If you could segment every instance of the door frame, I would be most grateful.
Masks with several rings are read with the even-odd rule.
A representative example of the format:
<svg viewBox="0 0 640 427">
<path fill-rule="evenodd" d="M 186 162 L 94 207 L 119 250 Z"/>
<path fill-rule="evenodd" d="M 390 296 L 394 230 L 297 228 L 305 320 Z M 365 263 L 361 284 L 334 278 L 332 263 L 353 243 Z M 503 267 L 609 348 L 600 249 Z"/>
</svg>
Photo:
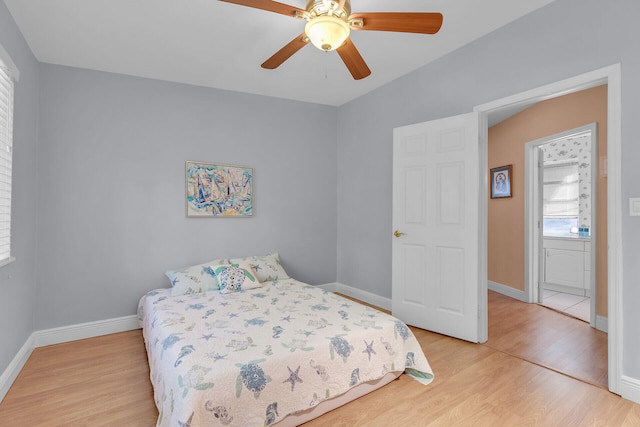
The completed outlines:
<svg viewBox="0 0 640 427">
<path fill-rule="evenodd" d="M 608 373 L 609 391 L 620 395 L 622 380 L 623 319 L 622 312 L 622 243 L 621 222 L 622 218 L 621 135 L 621 64 L 613 65 L 480 105 L 473 108 L 479 115 L 480 173 L 479 225 L 480 231 L 480 275 L 478 279 L 479 293 L 479 331 L 480 343 L 488 340 L 487 263 L 488 173 L 488 119 L 490 114 L 510 108 L 527 106 L 534 103 L 598 86 L 604 84 L 608 84 L 607 107 L 608 122 L 607 139 L 608 146 L 607 155 L 608 166 L 607 193 L 607 220 L 608 242 L 599 246 L 608 248 Z M 525 276 L 525 282 L 530 279 Z"/>
<path fill-rule="evenodd" d="M 591 189 L 591 197 L 590 210 L 591 220 L 590 281 L 590 326 L 606 331 L 606 327 L 596 324 L 597 274 L 597 254 L 599 249 L 597 237 L 597 233 L 600 226 L 597 215 L 598 192 L 597 188 L 598 175 L 593 173 L 597 171 L 598 151 L 598 123 L 591 123 L 525 143 L 525 289 L 524 293 L 529 303 L 542 303 L 542 289 L 540 285 L 543 274 L 543 228 L 541 224 L 543 220 L 542 207 L 542 175 L 543 161 L 540 157 L 539 148 L 548 143 L 568 138 L 574 135 L 590 132 L 592 136 L 591 143 Z"/>
</svg>

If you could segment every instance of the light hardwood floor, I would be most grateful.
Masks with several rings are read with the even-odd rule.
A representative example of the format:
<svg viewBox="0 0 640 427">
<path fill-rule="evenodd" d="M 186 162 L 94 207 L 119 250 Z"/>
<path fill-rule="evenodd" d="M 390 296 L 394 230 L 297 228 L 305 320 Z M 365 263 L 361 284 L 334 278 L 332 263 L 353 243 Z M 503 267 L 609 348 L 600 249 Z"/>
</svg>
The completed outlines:
<svg viewBox="0 0 640 427">
<path fill-rule="evenodd" d="M 310 427 L 337 426 L 640 426 L 640 406 L 610 393 L 602 388 L 543 367 L 538 361 L 531 363 L 516 355 L 518 349 L 535 348 L 529 329 L 516 333 L 519 320 L 524 325 L 532 322 L 505 317 L 507 301 L 494 301 L 496 295 L 492 295 L 490 305 L 490 339 L 486 345 L 472 344 L 412 327 L 433 368 L 436 377 L 432 384 L 423 386 L 405 376 L 378 390 L 306 424 Z M 36 349 L 0 406 L 0 426 L 154 426 L 157 417 L 141 331 L 132 331 Z M 538 348 L 535 354 L 563 354 L 566 347 L 556 344 L 544 351 Z M 500 337 L 493 321 L 504 320 L 506 337 Z M 523 313 L 522 307 L 516 305 L 515 314 Z M 505 350 L 498 347 L 509 341 Z"/>
<path fill-rule="evenodd" d="M 494 292 L 489 291 L 489 339 L 485 345 L 501 351 L 557 371 L 603 388 L 608 389 L 608 337 L 606 333 L 593 328 L 586 322 L 539 305 L 524 303 Z"/>
</svg>

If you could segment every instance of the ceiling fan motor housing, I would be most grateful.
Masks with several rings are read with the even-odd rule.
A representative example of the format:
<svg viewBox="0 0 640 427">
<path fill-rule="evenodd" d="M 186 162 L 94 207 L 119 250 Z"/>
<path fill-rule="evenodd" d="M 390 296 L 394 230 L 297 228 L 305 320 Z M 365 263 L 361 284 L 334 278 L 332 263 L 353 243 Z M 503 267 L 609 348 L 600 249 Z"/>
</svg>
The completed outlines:
<svg viewBox="0 0 640 427">
<path fill-rule="evenodd" d="M 329 0 L 308 0 L 306 7 L 311 19 L 318 16 L 328 15 L 330 10 L 332 15 L 337 17 L 347 22 L 348 18 L 351 13 L 351 9 L 350 0 L 344 0 L 341 9 L 340 6 L 341 1 Z"/>
</svg>

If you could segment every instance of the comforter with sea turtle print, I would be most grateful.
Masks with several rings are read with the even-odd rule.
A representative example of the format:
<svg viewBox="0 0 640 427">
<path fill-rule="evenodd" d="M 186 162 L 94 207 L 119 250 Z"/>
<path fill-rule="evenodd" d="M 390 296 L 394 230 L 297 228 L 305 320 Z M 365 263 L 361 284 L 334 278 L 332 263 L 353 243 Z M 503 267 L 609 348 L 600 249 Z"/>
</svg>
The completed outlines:
<svg viewBox="0 0 640 427">
<path fill-rule="evenodd" d="M 403 372 L 424 384 L 431 382 L 433 374 L 419 343 L 406 325 L 394 317 L 313 286 L 291 279 L 267 283 L 263 287 L 230 294 L 221 294 L 217 291 L 172 297 L 169 289 L 153 290 L 141 298 L 138 311 L 147 350 L 155 400 L 159 413 L 157 426 L 270 426 L 288 415 L 313 407 L 322 401 L 342 394 L 360 383 L 378 379 L 390 371 Z"/>
</svg>

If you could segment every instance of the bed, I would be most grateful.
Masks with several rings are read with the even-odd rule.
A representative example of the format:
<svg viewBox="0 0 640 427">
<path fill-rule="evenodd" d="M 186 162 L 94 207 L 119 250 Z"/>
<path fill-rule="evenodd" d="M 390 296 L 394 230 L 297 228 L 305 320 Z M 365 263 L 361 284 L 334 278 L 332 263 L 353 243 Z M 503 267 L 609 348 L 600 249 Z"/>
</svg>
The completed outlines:
<svg viewBox="0 0 640 427">
<path fill-rule="evenodd" d="M 138 313 L 147 351 L 155 402 L 159 412 L 157 426 L 282 426 L 297 425 L 386 384 L 403 373 L 426 385 L 432 381 L 433 373 L 419 344 L 408 327 L 398 319 L 325 290 L 289 278 L 279 264 L 278 254 L 272 254 L 267 262 L 245 263 L 229 261 L 236 269 L 247 267 L 247 274 L 254 276 L 255 284 L 230 291 L 219 283 L 198 288 L 178 289 L 183 280 L 172 279 L 172 288 L 152 290 L 140 299 Z M 191 269 L 210 277 L 222 278 L 214 273 L 228 264 L 211 262 Z M 280 269 L 276 273 L 265 266 L 270 263 Z"/>
</svg>

